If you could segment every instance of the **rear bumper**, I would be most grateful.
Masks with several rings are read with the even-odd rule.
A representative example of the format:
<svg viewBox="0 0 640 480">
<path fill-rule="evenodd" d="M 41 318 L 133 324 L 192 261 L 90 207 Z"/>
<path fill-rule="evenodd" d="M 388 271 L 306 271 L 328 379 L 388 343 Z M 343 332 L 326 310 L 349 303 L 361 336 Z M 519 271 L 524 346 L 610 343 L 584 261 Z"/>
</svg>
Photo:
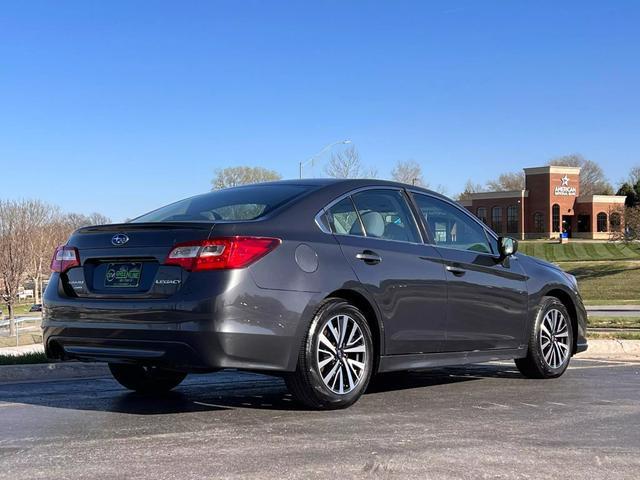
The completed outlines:
<svg viewBox="0 0 640 480">
<path fill-rule="evenodd" d="M 120 300 L 77 298 L 64 297 L 51 283 L 45 293 L 43 317 L 43 340 L 47 356 L 53 359 L 146 364 L 184 371 L 209 371 L 224 368 L 234 368 L 257 371 L 285 372 L 295 370 L 300 344 L 318 300 L 316 293 L 261 289 L 249 278 L 238 274 L 229 285 L 214 292 L 204 289 L 184 288 L 185 294 L 170 299 Z"/>
<path fill-rule="evenodd" d="M 290 352 L 297 351 L 296 337 L 242 333 L 228 333 L 209 331 L 204 329 L 185 331 L 181 325 L 154 331 L 149 324 L 142 328 L 133 328 L 126 324 L 87 325 L 56 322 L 47 324 L 42 330 L 46 356 L 53 359 L 145 364 L 189 372 L 210 371 L 222 368 L 236 368 L 263 371 L 286 371 L 290 369 Z"/>
</svg>

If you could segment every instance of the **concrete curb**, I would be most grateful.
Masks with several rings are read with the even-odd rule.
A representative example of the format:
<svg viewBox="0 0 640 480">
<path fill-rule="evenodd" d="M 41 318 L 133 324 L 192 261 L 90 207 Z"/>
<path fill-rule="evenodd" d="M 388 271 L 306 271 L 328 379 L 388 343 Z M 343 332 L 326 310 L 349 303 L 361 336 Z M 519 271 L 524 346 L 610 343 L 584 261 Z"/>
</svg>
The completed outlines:
<svg viewBox="0 0 640 480">
<path fill-rule="evenodd" d="M 64 363 L 51 363 L 20 365 L 12 365 L 0 366 L 0 384 L 9 383 L 45 381 L 80 378 L 90 378 L 106 376 L 111 376 L 107 364 L 100 363 L 66 362 Z"/>
<path fill-rule="evenodd" d="M 628 304 L 630 305 L 601 305 L 585 306 L 587 312 L 606 311 L 616 312 L 617 311 L 640 311 L 640 305 L 634 305 Z"/>
<path fill-rule="evenodd" d="M 640 361 L 640 340 L 597 339 L 588 340 L 589 347 L 587 351 L 577 355 L 576 358 L 585 358 L 604 359 L 624 361 Z"/>
</svg>

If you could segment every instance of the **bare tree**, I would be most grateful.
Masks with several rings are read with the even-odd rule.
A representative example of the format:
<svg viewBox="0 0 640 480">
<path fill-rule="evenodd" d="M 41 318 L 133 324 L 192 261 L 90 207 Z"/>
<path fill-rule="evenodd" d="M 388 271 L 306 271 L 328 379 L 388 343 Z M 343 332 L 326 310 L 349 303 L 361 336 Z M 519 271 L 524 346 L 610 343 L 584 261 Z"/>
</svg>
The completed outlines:
<svg viewBox="0 0 640 480">
<path fill-rule="evenodd" d="M 417 186 L 428 187 L 428 184 L 424 181 L 422 169 L 421 165 L 414 160 L 398 161 L 391 172 L 393 180 L 398 182 Z"/>
<path fill-rule="evenodd" d="M 359 153 L 355 147 L 351 146 L 343 152 L 332 154 L 330 161 L 325 168 L 325 172 L 329 177 L 338 178 L 361 178 L 364 174 Z"/>
<path fill-rule="evenodd" d="M 27 276 L 33 284 L 34 290 L 34 303 L 41 303 L 41 292 L 42 278 L 46 267 L 56 246 L 57 234 L 56 236 L 55 226 L 60 216 L 59 208 L 53 206 L 39 200 L 29 200 L 24 203 L 24 206 L 27 210 L 27 223 L 24 227 L 28 232 L 24 240 L 27 244 L 28 248 L 28 265 Z"/>
<path fill-rule="evenodd" d="M 628 178 L 628 183 L 632 185 L 636 185 L 640 184 L 640 165 L 635 165 L 630 171 Z"/>
<path fill-rule="evenodd" d="M 504 191 L 523 190 L 525 187 L 525 177 L 523 172 L 509 172 L 507 173 L 500 174 L 498 178 L 487 182 L 487 189 L 491 191 Z"/>
<path fill-rule="evenodd" d="M 374 167 L 368 167 L 364 169 L 362 176 L 362 178 L 373 179 L 377 179 L 379 175 L 378 169 Z"/>
<path fill-rule="evenodd" d="M 25 201 L 0 200 L 0 277 L 2 284 L 3 298 L 8 307 L 10 334 L 15 336 L 15 320 L 14 305 L 21 285 L 29 268 L 30 247 L 26 239 L 29 233 L 28 224 L 29 226 L 28 209 Z"/>
<path fill-rule="evenodd" d="M 89 222 L 89 225 L 102 225 L 109 224 L 112 222 L 111 218 L 103 214 L 96 212 L 92 212 L 87 218 Z"/>
<path fill-rule="evenodd" d="M 484 187 L 481 184 L 475 183 L 470 179 L 466 182 L 464 191 L 458 195 L 458 200 L 462 200 L 469 199 L 473 193 L 476 193 L 484 191 Z"/>
<path fill-rule="evenodd" d="M 593 161 L 585 158 L 579 154 L 570 154 L 551 159 L 547 164 L 557 166 L 564 166 L 581 167 L 580 176 L 580 195 L 590 195 L 613 194 L 613 188 L 606 178 L 600 165 Z"/>
<path fill-rule="evenodd" d="M 624 218 L 624 222 L 618 228 L 614 228 L 610 236 L 610 241 L 622 241 L 626 243 L 634 243 L 640 240 L 640 206 L 629 207 L 609 213 L 610 222 L 614 213 L 618 215 L 618 219 Z"/>
<path fill-rule="evenodd" d="M 216 174 L 212 181 L 212 189 L 216 190 L 243 185 L 263 182 L 280 180 L 282 177 L 278 172 L 260 167 L 237 166 L 239 167 L 230 167 L 216 170 Z"/>
<path fill-rule="evenodd" d="M 441 184 L 437 184 L 436 186 L 432 188 L 433 190 L 434 191 L 442 195 L 446 196 L 450 195 L 448 193 L 448 187 L 445 185 Z"/>
</svg>

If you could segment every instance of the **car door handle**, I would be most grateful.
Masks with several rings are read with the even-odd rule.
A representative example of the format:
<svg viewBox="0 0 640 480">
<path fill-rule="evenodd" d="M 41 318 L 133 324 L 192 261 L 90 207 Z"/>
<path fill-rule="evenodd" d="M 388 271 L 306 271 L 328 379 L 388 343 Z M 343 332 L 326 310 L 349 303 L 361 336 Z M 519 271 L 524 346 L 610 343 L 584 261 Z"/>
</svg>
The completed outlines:
<svg viewBox="0 0 640 480">
<path fill-rule="evenodd" d="M 463 276 L 466 272 L 466 270 L 459 267 L 448 265 L 447 267 L 446 265 L 446 270 L 454 275 L 459 276 Z"/>
<path fill-rule="evenodd" d="M 377 264 L 381 262 L 382 260 L 381 256 L 374 252 L 369 250 L 366 250 L 362 252 L 357 254 L 356 253 L 356 258 L 363 261 L 368 264 Z"/>
</svg>

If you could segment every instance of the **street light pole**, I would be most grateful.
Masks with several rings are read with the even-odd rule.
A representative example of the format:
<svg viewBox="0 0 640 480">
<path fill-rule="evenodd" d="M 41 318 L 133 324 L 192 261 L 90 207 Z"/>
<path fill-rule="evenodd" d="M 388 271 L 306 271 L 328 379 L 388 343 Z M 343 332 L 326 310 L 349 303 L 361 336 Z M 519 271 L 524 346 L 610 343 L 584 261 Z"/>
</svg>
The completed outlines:
<svg viewBox="0 0 640 480">
<path fill-rule="evenodd" d="M 347 139 L 345 140 L 337 141 L 329 144 L 324 147 L 317 153 L 308 159 L 304 161 L 299 161 L 299 178 L 302 179 L 303 177 L 303 167 L 308 164 L 313 162 L 316 158 L 323 154 L 326 151 L 339 144 L 350 144 L 351 140 Z"/>
</svg>

